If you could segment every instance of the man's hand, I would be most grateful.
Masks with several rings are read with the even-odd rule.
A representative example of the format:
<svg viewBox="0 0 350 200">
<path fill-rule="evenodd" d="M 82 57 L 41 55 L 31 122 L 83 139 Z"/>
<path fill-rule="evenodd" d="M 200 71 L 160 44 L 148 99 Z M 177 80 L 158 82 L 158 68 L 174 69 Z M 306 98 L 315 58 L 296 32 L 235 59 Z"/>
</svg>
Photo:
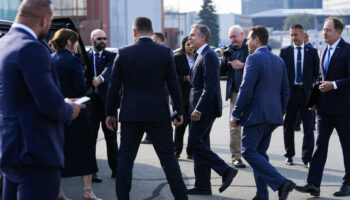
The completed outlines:
<svg viewBox="0 0 350 200">
<path fill-rule="evenodd" d="M 105 122 L 108 129 L 114 132 L 114 131 L 117 127 L 117 122 L 115 117 L 113 116 L 108 116 L 107 115 L 106 120 Z"/>
<path fill-rule="evenodd" d="M 102 80 L 100 76 L 96 77 L 94 77 L 92 81 L 93 86 L 97 87 L 99 85 L 102 83 Z"/>
<path fill-rule="evenodd" d="M 81 109 L 84 109 L 86 107 L 85 104 L 78 104 L 74 103 L 74 99 L 65 98 L 65 100 L 64 98 L 65 102 L 70 104 L 74 107 L 73 108 L 72 120 L 76 119 L 79 115 Z"/>
<path fill-rule="evenodd" d="M 311 111 L 315 111 L 317 107 L 317 105 L 313 105 L 312 107 L 309 107 L 310 112 Z"/>
<path fill-rule="evenodd" d="M 198 111 L 193 111 L 193 113 L 191 115 L 191 120 L 194 121 L 199 121 L 201 116 L 201 113 L 197 112 Z"/>
<path fill-rule="evenodd" d="M 231 117 L 230 120 L 230 125 L 233 127 L 237 128 L 238 126 L 238 121 L 235 119 Z"/>
<path fill-rule="evenodd" d="M 190 76 L 189 75 L 185 77 L 185 81 L 190 82 Z"/>
<path fill-rule="evenodd" d="M 234 60 L 232 61 L 227 62 L 232 65 L 231 66 L 234 68 L 232 69 L 243 69 L 244 65 L 245 64 L 238 60 Z"/>
<path fill-rule="evenodd" d="M 321 83 L 319 87 L 320 91 L 322 92 L 326 92 L 334 89 L 334 87 L 333 82 L 329 81 L 323 81 L 319 82 Z"/>
<path fill-rule="evenodd" d="M 181 120 L 179 121 L 177 121 L 176 117 L 173 122 L 174 126 L 176 127 L 180 126 L 183 122 L 183 115 L 181 115 L 179 116 Z"/>
<path fill-rule="evenodd" d="M 222 56 L 222 62 L 224 62 L 226 58 L 225 59 L 224 52 L 227 47 L 221 47 L 220 50 L 220 52 Z"/>
</svg>

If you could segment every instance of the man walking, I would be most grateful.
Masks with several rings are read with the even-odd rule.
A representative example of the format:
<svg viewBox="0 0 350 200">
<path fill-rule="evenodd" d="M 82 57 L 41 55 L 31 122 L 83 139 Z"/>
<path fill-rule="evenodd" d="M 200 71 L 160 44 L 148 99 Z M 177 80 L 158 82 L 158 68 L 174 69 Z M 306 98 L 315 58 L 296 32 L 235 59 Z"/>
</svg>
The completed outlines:
<svg viewBox="0 0 350 200">
<path fill-rule="evenodd" d="M 294 135 L 295 126 L 297 119 L 297 115 L 299 114 L 303 123 L 303 129 L 304 133 L 302 149 L 302 160 L 305 167 L 308 167 L 311 160 L 314 147 L 313 115 L 313 111 L 310 111 L 307 107 L 307 102 L 311 94 L 313 86 L 317 78 L 318 74 L 319 57 L 318 56 L 317 50 L 309 46 L 304 43 L 304 30 L 302 24 L 293 24 L 290 29 L 290 34 L 293 44 L 280 50 L 280 56 L 286 64 L 291 96 L 289 100 L 284 121 L 284 143 L 286 152 L 285 156 L 287 165 L 293 165 L 293 158 L 295 154 Z"/>
<path fill-rule="evenodd" d="M 49 51 L 39 42 L 46 37 L 50 28 L 53 13 L 51 0 L 23 0 L 20 5 L 16 20 L 7 34 L 0 39 L 0 46 L 2 50 L 0 56 L 0 155 L 1 168 L 4 180 L 3 200 L 32 200 L 57 200 L 60 183 L 60 170 L 64 164 L 63 141 L 64 143 L 63 122 L 69 122 L 77 117 L 81 109 L 86 106 L 76 104 L 68 99 L 64 99 L 59 90 L 59 82 L 56 71 L 51 65 L 52 61 Z"/>
<path fill-rule="evenodd" d="M 189 38 L 190 45 L 197 51 L 194 57 L 195 62 L 191 70 L 191 83 L 189 112 L 191 113 L 191 120 L 189 128 L 189 140 L 188 149 L 192 152 L 194 161 L 195 182 L 194 187 L 188 190 L 188 194 L 209 195 L 212 193 L 210 180 L 211 176 L 211 168 L 222 177 L 222 183 L 219 189 L 222 193 L 231 183 L 233 179 L 237 174 L 237 170 L 229 166 L 216 154 L 210 149 L 210 132 L 213 124 L 216 118 L 221 116 L 222 112 L 222 104 L 220 86 L 220 70 L 218 65 L 218 61 L 216 53 L 210 49 L 208 43 L 210 39 L 210 30 L 206 25 L 196 24 L 192 26 Z"/>
<path fill-rule="evenodd" d="M 173 61 L 171 50 L 163 45 L 160 45 L 154 42 L 150 38 L 153 32 L 151 21 L 145 17 L 137 17 L 133 23 L 133 34 L 135 43 L 119 49 L 119 53 L 115 61 L 113 70 L 107 95 L 107 101 L 106 110 L 107 116 L 106 123 L 109 129 L 114 130 L 117 127 L 115 115 L 118 105 L 121 105 L 119 119 L 121 123 L 121 142 L 119 152 L 116 183 L 116 192 L 119 200 L 128 200 L 131 187 L 132 174 L 133 164 L 144 132 L 148 133 L 165 173 L 172 192 L 176 200 L 187 200 L 186 188 L 183 180 L 178 161 L 174 153 L 174 144 L 172 138 L 172 130 L 169 106 L 165 98 L 164 87 L 166 82 L 175 107 L 179 114 L 180 121 L 174 120 L 176 126 L 181 124 L 183 120 L 183 107 L 181 94 L 175 68 Z M 119 100 L 119 91 L 123 85 L 122 100 L 121 104 Z"/>
<path fill-rule="evenodd" d="M 324 40 L 327 45 L 321 49 L 321 61 L 319 66 L 320 76 L 319 94 L 318 101 L 312 108 L 313 110 L 317 108 L 317 132 L 316 149 L 312 158 L 306 186 L 298 186 L 294 189 L 301 192 L 309 193 L 314 196 L 320 196 L 320 187 L 324 168 L 327 157 L 329 139 L 335 127 L 338 134 L 342 149 L 344 161 L 345 174 L 342 185 L 339 191 L 335 192 L 333 196 L 346 196 L 350 195 L 350 112 L 350 44 L 345 42 L 341 37 L 344 26 L 343 22 L 336 18 L 330 17 L 325 20 L 323 31 Z"/>
<path fill-rule="evenodd" d="M 221 75 L 227 75 L 226 96 L 226 100 L 230 99 L 230 112 L 232 111 L 235 104 L 239 88 L 241 84 L 243 73 L 244 64 L 249 53 L 248 48 L 246 44 L 246 40 L 244 38 L 244 31 L 242 27 L 238 25 L 233 25 L 229 30 L 229 37 L 232 43 L 226 48 L 222 48 L 221 53 L 223 57 L 221 64 Z M 246 166 L 241 159 L 241 128 L 239 125 L 237 128 L 230 126 L 230 148 L 232 161 L 232 165 L 237 168 L 245 168 Z"/>
<path fill-rule="evenodd" d="M 114 59 L 116 54 L 107 50 L 105 50 L 107 37 L 104 31 L 100 29 L 95 29 L 97 30 L 92 31 L 90 40 L 92 44 L 92 48 L 88 51 L 88 55 L 90 63 L 92 64 L 93 72 L 92 84 L 93 90 L 92 94 L 90 96 L 91 99 L 88 105 L 89 115 L 90 120 L 93 134 L 93 138 L 96 146 L 100 124 L 102 127 L 102 129 L 106 143 L 107 151 L 107 157 L 109 166 L 112 171 L 111 177 L 115 179 L 116 173 L 118 150 L 116 131 L 111 131 L 106 127 L 105 122 L 106 117 L 105 112 L 106 92 L 107 94 L 108 85 L 112 68 Z M 102 182 L 102 178 L 97 175 L 98 174 L 93 174 L 92 181 L 95 182 Z"/>
<path fill-rule="evenodd" d="M 243 156 L 253 169 L 257 188 L 257 192 L 254 199 L 264 200 L 268 200 L 269 196 L 267 186 L 270 186 L 274 191 L 278 190 L 279 200 L 287 199 L 289 192 L 293 190 L 295 183 L 285 178 L 269 163 L 268 156 L 266 152 L 269 146 L 272 132 L 279 125 L 283 124 L 283 115 L 286 109 L 289 97 L 288 79 L 285 65 L 281 58 L 271 53 L 266 46 L 268 42 L 268 32 L 266 28 L 262 26 L 255 26 L 250 29 L 247 39 L 247 43 L 250 54 L 247 59 L 245 66 L 245 71 L 242 84 L 240 87 L 236 104 L 232 112 L 231 125 L 237 127 L 238 123 L 243 126 L 242 141 L 242 152 Z"/>
</svg>

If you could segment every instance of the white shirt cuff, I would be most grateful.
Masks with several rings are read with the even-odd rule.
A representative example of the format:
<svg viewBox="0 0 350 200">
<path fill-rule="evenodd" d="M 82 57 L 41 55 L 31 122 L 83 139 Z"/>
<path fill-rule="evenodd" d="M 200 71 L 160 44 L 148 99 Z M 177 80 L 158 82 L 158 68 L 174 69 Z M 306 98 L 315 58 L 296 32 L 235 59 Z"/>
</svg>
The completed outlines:
<svg viewBox="0 0 350 200">
<path fill-rule="evenodd" d="M 335 81 L 332 82 L 333 84 L 334 89 L 338 89 L 338 88 Z"/>
<path fill-rule="evenodd" d="M 103 84 L 104 80 L 103 76 L 100 75 L 99 77 L 101 78 Z"/>
</svg>

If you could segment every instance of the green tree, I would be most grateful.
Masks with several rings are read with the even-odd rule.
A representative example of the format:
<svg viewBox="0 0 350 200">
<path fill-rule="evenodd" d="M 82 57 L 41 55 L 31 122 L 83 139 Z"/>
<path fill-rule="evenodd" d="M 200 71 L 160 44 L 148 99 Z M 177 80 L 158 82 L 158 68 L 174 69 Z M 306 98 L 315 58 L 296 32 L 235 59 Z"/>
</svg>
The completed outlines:
<svg viewBox="0 0 350 200">
<path fill-rule="evenodd" d="M 305 30 L 314 29 L 315 25 L 315 19 L 313 15 L 309 14 L 295 14 L 297 15 L 292 15 L 287 17 L 284 21 L 284 30 L 289 30 L 292 25 L 295 24 L 299 24 L 303 25 L 304 29 Z"/>
<path fill-rule="evenodd" d="M 214 13 L 216 12 L 215 7 L 212 2 L 212 0 L 203 0 L 203 4 L 199 13 L 199 16 L 201 19 L 200 23 L 203 24 L 207 25 L 210 28 L 211 32 L 211 36 L 209 44 L 213 46 L 217 46 L 219 42 L 219 26 L 217 23 L 217 15 Z"/>
</svg>

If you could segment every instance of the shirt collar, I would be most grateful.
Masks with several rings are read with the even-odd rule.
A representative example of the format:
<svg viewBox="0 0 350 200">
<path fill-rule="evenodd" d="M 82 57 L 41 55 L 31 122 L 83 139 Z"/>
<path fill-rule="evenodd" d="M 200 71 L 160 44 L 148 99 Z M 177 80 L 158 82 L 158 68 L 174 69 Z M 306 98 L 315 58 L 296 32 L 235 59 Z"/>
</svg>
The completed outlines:
<svg viewBox="0 0 350 200">
<path fill-rule="evenodd" d="M 329 46 L 328 44 L 328 48 L 330 48 L 331 47 L 333 51 L 334 50 L 335 50 L 339 43 L 341 39 L 340 37 L 332 46 Z"/>
<path fill-rule="evenodd" d="M 93 49 L 92 48 L 93 54 L 94 55 L 97 53 L 99 54 L 99 58 L 100 57 L 103 51 L 97 52 L 93 51 L 95 50 Z"/>
<path fill-rule="evenodd" d="M 304 45 L 305 45 L 303 42 L 301 46 L 298 46 L 293 43 L 294 49 L 298 48 L 296 47 L 301 47 L 301 49 L 304 49 Z"/>
<path fill-rule="evenodd" d="M 36 40 L 37 38 L 37 36 L 33 30 L 27 26 L 23 24 L 17 23 L 13 23 L 12 27 L 15 28 L 19 28 L 24 30 L 31 34 Z"/>
<path fill-rule="evenodd" d="M 199 56 L 207 45 L 208 47 L 208 44 L 203 44 L 197 51 L 198 52 L 196 52 Z"/>
</svg>

